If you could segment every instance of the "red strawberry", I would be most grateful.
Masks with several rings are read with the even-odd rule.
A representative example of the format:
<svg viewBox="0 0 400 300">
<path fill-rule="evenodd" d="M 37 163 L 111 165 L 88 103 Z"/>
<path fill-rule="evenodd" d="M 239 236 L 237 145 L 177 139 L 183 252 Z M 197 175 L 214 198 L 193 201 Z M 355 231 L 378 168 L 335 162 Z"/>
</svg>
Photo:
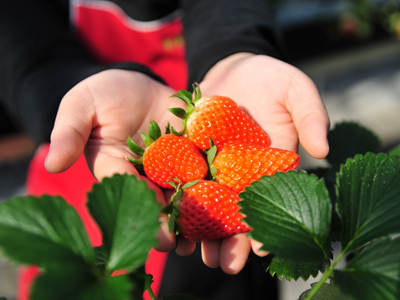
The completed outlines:
<svg viewBox="0 0 400 300">
<path fill-rule="evenodd" d="M 161 131 L 156 123 L 152 121 L 149 126 L 149 136 L 144 133 L 140 133 L 144 140 L 147 147 L 145 150 L 141 148 L 128 137 L 128 142 L 129 148 L 136 154 L 143 156 L 139 159 L 128 159 L 135 164 L 143 164 L 144 171 L 147 177 L 159 186 L 165 188 L 173 188 L 168 182 L 177 177 L 181 182 L 186 183 L 195 180 L 204 179 L 208 171 L 208 165 L 201 153 L 192 141 L 185 137 L 168 134 L 161 136 Z"/>
<path fill-rule="evenodd" d="M 174 194 L 170 203 L 163 211 L 170 215 L 170 229 L 175 228 L 177 233 L 179 233 L 189 240 L 194 241 L 200 241 L 218 239 L 226 237 L 235 234 L 249 231 L 251 228 L 242 221 L 243 215 L 238 211 L 240 207 L 236 204 L 240 201 L 239 195 L 232 190 L 216 182 L 201 180 L 186 184 L 182 188 L 173 184 L 177 189 L 177 193 Z"/>
<path fill-rule="evenodd" d="M 171 97 L 176 97 L 184 101 L 187 105 L 186 111 L 180 108 L 168 109 L 175 115 L 183 119 L 184 129 L 178 133 L 174 131 L 175 134 L 180 135 L 186 134 L 202 150 L 209 148 L 209 137 L 213 140 L 218 149 L 226 143 L 229 142 L 239 141 L 245 143 L 253 143 L 268 146 L 270 145 L 270 141 L 266 133 L 252 121 L 250 117 L 244 113 L 236 103 L 231 98 L 222 96 L 214 96 L 202 97 L 199 86 L 194 86 L 194 95 L 187 91 L 181 90 Z"/>
<path fill-rule="evenodd" d="M 239 193 L 243 191 L 245 187 L 250 185 L 253 182 L 259 180 L 262 176 L 267 175 L 271 176 L 278 171 L 284 172 L 292 169 L 296 169 L 300 161 L 299 155 L 292 151 L 252 144 L 235 143 L 226 144 L 219 150 L 214 159 L 211 166 L 211 172 L 214 176 L 215 180 L 223 185 L 231 188 Z"/>
</svg>

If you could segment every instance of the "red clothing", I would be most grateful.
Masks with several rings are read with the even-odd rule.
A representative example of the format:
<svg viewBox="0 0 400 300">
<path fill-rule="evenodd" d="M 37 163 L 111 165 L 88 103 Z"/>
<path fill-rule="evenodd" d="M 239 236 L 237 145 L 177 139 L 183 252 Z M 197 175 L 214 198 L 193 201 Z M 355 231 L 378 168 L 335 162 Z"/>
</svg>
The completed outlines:
<svg viewBox="0 0 400 300">
<path fill-rule="evenodd" d="M 186 88 L 187 72 L 181 22 L 176 13 L 169 18 L 145 23 L 132 20 L 115 5 L 109 2 L 89 2 L 73 1 L 72 18 L 77 35 L 90 52 L 102 62 L 107 64 L 116 62 L 131 61 L 145 65 L 166 81 L 168 85 L 176 89 Z M 86 206 L 87 199 L 86 195 L 96 181 L 90 172 L 83 156 L 68 171 L 58 174 L 52 174 L 47 172 L 44 167 L 44 163 L 48 150 L 48 144 L 40 147 L 30 165 L 27 178 L 27 194 L 38 196 L 44 194 L 61 196 L 72 206 L 74 207 L 82 219 L 93 246 L 101 245 L 101 232 L 90 215 Z M 153 291 L 157 294 L 160 286 L 167 253 L 162 253 L 152 250 L 149 255 L 146 265 L 146 272 L 153 275 L 154 282 L 152 286 Z M 20 280 L 18 300 L 27 300 L 29 296 L 29 289 L 32 281 L 40 273 L 36 266 L 22 269 Z M 149 296 L 145 293 L 145 299 Z"/>
<path fill-rule="evenodd" d="M 186 88 L 187 84 L 187 64 L 185 58 L 185 50 L 183 42 L 183 30 L 181 21 L 179 17 L 179 11 L 160 20 L 148 22 L 139 22 L 131 19 L 117 6 L 110 2 L 83 2 L 75 1 L 76 4 L 73 8 L 72 15 L 72 19 L 80 39 L 94 55 L 98 60 L 106 64 L 118 62 L 131 61 L 147 66 L 155 73 L 165 80 L 167 84 L 173 88 L 178 89 Z M 99 34 L 92 34 L 95 32 Z"/>
</svg>

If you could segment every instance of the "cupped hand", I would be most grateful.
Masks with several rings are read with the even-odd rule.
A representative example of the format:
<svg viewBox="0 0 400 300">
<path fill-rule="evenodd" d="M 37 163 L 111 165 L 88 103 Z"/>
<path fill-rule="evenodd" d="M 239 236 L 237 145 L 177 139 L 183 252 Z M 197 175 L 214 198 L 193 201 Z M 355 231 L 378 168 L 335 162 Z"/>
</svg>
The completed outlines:
<svg viewBox="0 0 400 300">
<path fill-rule="evenodd" d="M 220 95 L 230 97 L 267 133 L 271 140 L 271 146 L 288 150 L 297 151 L 299 143 L 314 158 L 323 158 L 328 154 L 329 148 L 327 140 L 327 135 L 329 128 L 329 119 L 322 100 L 317 89 L 311 79 L 295 67 L 276 59 L 266 56 L 247 53 L 238 53 L 220 61 L 209 71 L 200 85 L 203 96 L 210 95 Z M 244 234 L 239 234 L 221 240 L 202 242 L 202 255 L 204 263 L 210 267 L 221 267 L 227 274 L 236 274 L 245 266 L 251 248 L 258 256 L 264 256 L 268 253 L 259 250 L 262 245 L 258 242 L 251 240 Z M 192 252 L 194 245 L 181 239 L 178 244 L 177 252 L 185 255 Z"/>
<path fill-rule="evenodd" d="M 163 130 L 169 121 L 176 128 L 181 127 L 181 120 L 173 116 L 167 109 L 173 107 L 182 106 L 182 102 L 178 99 L 170 97 L 175 91 L 143 74 L 134 71 L 118 70 L 114 69 L 101 72 L 84 80 L 71 89 L 61 101 L 51 137 L 50 150 L 46 160 L 45 167 L 50 172 L 56 173 L 64 171 L 73 165 L 84 152 L 89 168 L 98 181 L 105 177 L 109 177 L 116 173 L 138 174 L 135 168 L 126 158 L 133 157 L 127 145 L 127 139 L 130 135 L 139 145 L 142 141 L 138 131 L 146 132 L 150 120 L 155 120 Z M 158 235 L 159 241 L 158 250 L 165 251 L 173 249 L 175 245 L 175 238 L 167 229 L 167 215 L 161 215 L 162 225 Z M 165 206 L 165 200 L 163 192 L 145 177 L 141 177 L 156 194 L 158 201 Z"/>
</svg>

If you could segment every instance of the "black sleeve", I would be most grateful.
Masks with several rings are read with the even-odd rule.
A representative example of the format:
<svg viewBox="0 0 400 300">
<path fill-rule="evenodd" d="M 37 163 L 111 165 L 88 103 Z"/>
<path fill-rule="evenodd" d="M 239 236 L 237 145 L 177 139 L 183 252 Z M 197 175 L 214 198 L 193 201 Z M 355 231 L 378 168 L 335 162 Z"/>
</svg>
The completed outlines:
<svg viewBox="0 0 400 300">
<path fill-rule="evenodd" d="M 33 138 L 39 143 L 49 141 L 50 134 L 53 127 L 57 110 L 62 97 L 75 85 L 84 79 L 103 70 L 114 68 L 140 71 L 160 81 L 161 79 L 144 66 L 133 63 L 122 63 L 104 66 L 92 59 L 82 46 L 77 43 L 69 33 L 68 22 L 68 6 L 64 7 L 54 0 L 0 0 L 0 100 L 3 101 L 11 117 Z"/>
<path fill-rule="evenodd" d="M 223 58 L 238 52 L 248 52 L 256 54 L 263 54 L 282 59 L 284 59 L 285 53 L 281 36 L 278 26 L 276 25 L 274 13 L 269 1 L 263 0 L 184 0 L 180 2 L 185 10 L 184 23 L 187 57 L 189 68 L 189 77 L 188 84 L 190 85 L 195 82 L 200 82 L 211 67 Z"/>
</svg>

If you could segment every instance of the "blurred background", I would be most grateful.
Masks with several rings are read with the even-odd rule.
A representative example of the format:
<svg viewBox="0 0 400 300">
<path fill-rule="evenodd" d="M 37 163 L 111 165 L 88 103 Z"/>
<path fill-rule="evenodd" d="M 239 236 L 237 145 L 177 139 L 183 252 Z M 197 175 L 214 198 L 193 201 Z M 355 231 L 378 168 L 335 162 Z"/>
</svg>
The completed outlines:
<svg viewBox="0 0 400 300">
<path fill-rule="evenodd" d="M 357 121 L 371 129 L 381 137 L 384 152 L 400 142 L 400 0 L 275 0 L 279 22 L 282 26 L 291 64 L 295 65 L 313 79 L 321 94 L 330 116 L 332 126 L 339 121 Z M 38 145 L 22 132 L 18 125 L 2 106 L 0 101 L 0 201 L 9 199 L 16 195 L 23 195 L 27 166 Z M 0 296 L 4 296 L 9 300 L 16 300 L 17 268 L 0 257 Z M 309 288 L 309 283 L 317 281 L 313 278 L 306 282 L 301 281 L 288 283 L 284 281 L 280 282 L 281 300 L 296 300 L 304 290 Z M 300 167 L 305 169 L 325 163 L 312 159 L 300 148 L 302 161 Z"/>
</svg>

